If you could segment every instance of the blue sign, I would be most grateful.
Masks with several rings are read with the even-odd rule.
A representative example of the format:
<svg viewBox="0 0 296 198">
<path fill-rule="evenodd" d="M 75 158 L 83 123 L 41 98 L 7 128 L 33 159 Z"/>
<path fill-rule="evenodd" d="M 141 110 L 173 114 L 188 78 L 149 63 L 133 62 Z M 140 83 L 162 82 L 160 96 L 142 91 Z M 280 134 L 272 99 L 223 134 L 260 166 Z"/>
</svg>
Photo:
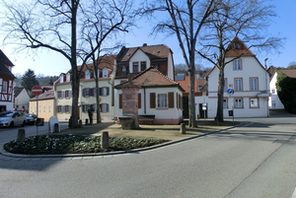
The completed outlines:
<svg viewBox="0 0 296 198">
<path fill-rule="evenodd" d="M 230 88 L 228 88 L 227 91 L 227 93 L 231 95 L 234 94 L 234 89 Z"/>
</svg>

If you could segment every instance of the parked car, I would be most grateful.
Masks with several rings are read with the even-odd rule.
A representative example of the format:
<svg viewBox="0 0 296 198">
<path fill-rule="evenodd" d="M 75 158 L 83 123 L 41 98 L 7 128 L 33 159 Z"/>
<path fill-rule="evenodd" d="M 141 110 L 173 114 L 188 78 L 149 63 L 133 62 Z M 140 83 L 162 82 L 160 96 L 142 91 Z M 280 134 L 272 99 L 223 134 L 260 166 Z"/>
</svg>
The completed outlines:
<svg viewBox="0 0 296 198">
<path fill-rule="evenodd" d="M 23 112 L 15 111 L 13 112 L 9 111 L 11 112 L 6 112 L 0 115 L 0 126 L 6 126 L 10 127 L 17 126 L 24 126 L 25 124 L 25 116 Z"/>
<path fill-rule="evenodd" d="M 26 113 L 25 116 L 25 123 L 29 125 L 33 125 L 36 124 L 37 116 L 38 115 Z"/>
</svg>

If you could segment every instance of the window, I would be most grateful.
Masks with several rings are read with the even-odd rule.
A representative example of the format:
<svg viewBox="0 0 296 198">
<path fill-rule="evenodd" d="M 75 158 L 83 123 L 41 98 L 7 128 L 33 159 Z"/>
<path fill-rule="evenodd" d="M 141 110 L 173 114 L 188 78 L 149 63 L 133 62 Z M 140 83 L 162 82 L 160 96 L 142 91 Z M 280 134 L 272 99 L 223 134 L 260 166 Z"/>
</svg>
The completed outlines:
<svg viewBox="0 0 296 198">
<path fill-rule="evenodd" d="M 87 113 L 90 107 L 90 106 L 94 106 L 93 107 L 95 110 L 96 112 L 96 105 L 94 104 L 84 104 L 86 105 L 82 105 L 82 111 L 83 113 Z"/>
<path fill-rule="evenodd" d="M 66 90 L 65 93 L 65 98 L 69 99 L 71 96 L 71 91 L 70 90 Z"/>
<path fill-rule="evenodd" d="M 102 96 L 108 96 L 109 94 L 109 87 L 101 87 L 103 88 L 99 88 L 99 95 Z"/>
<path fill-rule="evenodd" d="M 108 69 L 107 68 L 103 68 L 102 72 L 102 76 L 103 78 L 107 78 L 108 76 Z"/>
<path fill-rule="evenodd" d="M 84 88 L 82 91 L 82 96 L 85 97 L 94 96 L 94 88 Z"/>
<path fill-rule="evenodd" d="M 157 107 L 160 108 L 167 108 L 168 106 L 167 98 L 168 100 L 167 94 L 158 94 L 157 97 Z"/>
<path fill-rule="evenodd" d="M 135 73 L 139 72 L 139 63 L 138 62 L 134 62 L 132 63 L 133 69 L 133 73 Z"/>
<path fill-rule="evenodd" d="M 71 106 L 69 105 L 65 105 L 64 108 L 64 112 L 66 113 L 70 113 L 70 108 Z"/>
<path fill-rule="evenodd" d="M 250 80 L 250 91 L 258 91 L 259 89 L 259 81 L 258 77 L 250 77 L 249 82 Z"/>
<path fill-rule="evenodd" d="M 63 111 L 63 106 L 58 105 L 57 107 L 57 111 L 58 113 L 62 113 Z"/>
<path fill-rule="evenodd" d="M 227 78 L 224 78 L 224 92 L 227 92 L 228 87 L 228 83 Z"/>
<path fill-rule="evenodd" d="M 250 98 L 250 108 L 259 108 L 259 99 L 257 98 Z"/>
<path fill-rule="evenodd" d="M 237 91 L 243 91 L 243 79 L 241 78 L 234 78 L 234 90 Z"/>
<path fill-rule="evenodd" d="M 234 108 L 243 108 L 243 98 L 234 98 Z"/>
<path fill-rule="evenodd" d="M 63 97 L 63 92 L 62 91 L 58 91 L 57 94 L 58 99 L 62 99 Z"/>
<path fill-rule="evenodd" d="M 71 80 L 71 74 L 69 72 L 66 76 L 66 82 L 70 82 Z"/>
<path fill-rule="evenodd" d="M 242 70 L 242 59 L 235 59 L 233 62 L 233 70 L 236 70 L 234 71 L 238 70 Z"/>
<path fill-rule="evenodd" d="M 224 98 L 223 101 L 223 109 L 228 109 L 228 98 Z"/>
<path fill-rule="evenodd" d="M 91 78 L 91 74 L 89 70 L 86 70 L 85 73 L 85 79 L 88 80 Z"/>
<path fill-rule="evenodd" d="M 141 61 L 141 71 L 147 70 L 146 69 L 146 61 Z"/>
<path fill-rule="evenodd" d="M 2 93 L 7 93 L 8 89 L 8 82 L 3 80 L 2 85 Z"/>
<path fill-rule="evenodd" d="M 109 112 L 109 104 L 105 103 L 101 103 L 103 104 L 100 104 L 100 110 L 102 113 L 106 113 Z"/>
</svg>

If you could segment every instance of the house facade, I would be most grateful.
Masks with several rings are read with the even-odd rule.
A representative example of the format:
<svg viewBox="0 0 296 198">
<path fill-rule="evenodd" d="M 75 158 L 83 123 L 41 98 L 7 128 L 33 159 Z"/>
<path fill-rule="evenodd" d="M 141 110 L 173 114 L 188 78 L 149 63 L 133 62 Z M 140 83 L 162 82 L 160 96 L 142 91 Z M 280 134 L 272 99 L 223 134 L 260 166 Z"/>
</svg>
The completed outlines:
<svg viewBox="0 0 296 198">
<path fill-rule="evenodd" d="M 229 111 L 233 110 L 234 117 L 265 117 L 269 116 L 268 100 L 269 96 L 269 76 L 266 70 L 253 53 L 246 47 L 244 43 L 237 38 L 235 38 L 229 46 L 229 50 L 226 55 L 226 62 L 231 61 L 225 67 L 225 80 L 223 106 L 224 110 L 223 112 L 225 118 L 230 117 Z M 219 69 L 215 66 L 209 73 L 207 77 L 207 81 L 208 95 L 206 96 L 196 97 L 196 105 L 199 106 L 202 104 L 207 112 L 209 118 L 213 118 L 216 116 L 217 106 L 217 97 L 218 85 Z M 233 90 L 233 93 L 227 92 L 228 89 Z"/>
<path fill-rule="evenodd" d="M 280 72 L 287 76 L 291 78 L 296 78 L 296 69 L 277 69 L 272 76 L 270 82 L 270 89 L 269 106 L 270 110 L 277 110 L 284 109 L 284 106 L 278 96 L 278 93 L 276 85 L 277 83 L 277 79 L 279 72 Z"/>
<path fill-rule="evenodd" d="M 113 103 L 113 81 L 115 61 L 115 56 L 111 55 L 101 57 L 98 67 L 99 81 L 100 112 L 101 118 L 103 122 L 107 122 L 112 121 L 114 117 Z M 88 64 L 88 65 L 82 68 L 82 72 L 83 74 L 80 80 L 80 86 L 79 101 L 78 99 L 79 106 L 77 110 L 79 112 L 79 116 L 81 120 L 89 119 L 88 116 L 88 110 L 92 105 L 96 110 L 95 83 L 94 72 L 94 68 L 92 64 Z M 54 84 L 54 88 L 57 108 L 57 116 L 60 121 L 67 121 L 70 119 L 72 108 L 72 97 L 71 76 L 70 72 L 66 73 L 62 73 Z M 97 120 L 95 112 L 93 116 L 94 121 Z M 80 65 L 79 69 L 81 69 Z"/>
<path fill-rule="evenodd" d="M 50 91 L 45 91 L 45 92 L 33 98 L 29 101 L 29 113 L 35 114 L 36 115 L 41 118 L 44 118 L 44 121 L 49 121 L 50 117 L 56 115 L 56 101 L 54 95 L 54 91 L 52 90 L 48 90 Z"/>
<path fill-rule="evenodd" d="M 14 90 L 14 109 L 18 109 L 20 110 L 24 108 L 26 112 L 27 111 L 29 110 L 29 106 L 30 96 L 28 92 L 25 88 L 15 87 Z"/>
<path fill-rule="evenodd" d="M 115 114 L 117 118 L 128 116 L 132 114 L 139 117 L 139 121 L 144 120 L 148 118 L 152 118 L 154 119 L 149 121 L 149 124 L 178 124 L 183 120 L 182 111 L 182 100 L 183 90 L 180 85 L 162 74 L 160 71 L 153 67 L 151 67 L 146 70 L 130 79 L 116 86 L 115 87 L 117 91 L 118 96 L 115 100 Z M 143 121 L 142 124 L 148 124 Z"/>
<path fill-rule="evenodd" d="M 129 113 L 137 114 L 140 117 L 153 117 L 153 124 L 179 124 L 183 117 L 182 112 L 182 100 L 183 90 L 179 84 L 173 81 L 174 79 L 174 69 L 173 54 L 170 48 L 164 45 L 151 45 L 143 44 L 142 46 L 129 48 L 123 47 L 116 58 L 117 65 L 115 78 L 114 82 L 115 86 L 114 101 L 115 119 L 119 119 L 120 117 L 129 115 Z M 130 100 L 136 100 L 137 102 L 130 102 Z"/>
<path fill-rule="evenodd" d="M 0 49 L 0 112 L 7 111 L 12 111 L 13 109 L 13 101 L 14 93 L 13 95 L 14 81 L 15 77 L 12 73 L 11 70 L 14 65 L 13 64 L 4 53 Z"/>
</svg>

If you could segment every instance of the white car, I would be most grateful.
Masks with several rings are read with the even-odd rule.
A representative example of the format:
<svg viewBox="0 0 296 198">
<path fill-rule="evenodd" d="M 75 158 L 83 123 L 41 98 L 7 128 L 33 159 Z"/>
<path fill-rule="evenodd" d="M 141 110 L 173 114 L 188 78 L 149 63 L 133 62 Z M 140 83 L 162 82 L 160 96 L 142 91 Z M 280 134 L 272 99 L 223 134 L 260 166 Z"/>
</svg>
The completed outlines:
<svg viewBox="0 0 296 198">
<path fill-rule="evenodd" d="M 10 127 L 17 126 L 24 126 L 25 124 L 25 114 L 22 112 L 15 111 L 13 112 L 6 112 L 0 115 L 0 126 L 6 126 Z"/>
</svg>

